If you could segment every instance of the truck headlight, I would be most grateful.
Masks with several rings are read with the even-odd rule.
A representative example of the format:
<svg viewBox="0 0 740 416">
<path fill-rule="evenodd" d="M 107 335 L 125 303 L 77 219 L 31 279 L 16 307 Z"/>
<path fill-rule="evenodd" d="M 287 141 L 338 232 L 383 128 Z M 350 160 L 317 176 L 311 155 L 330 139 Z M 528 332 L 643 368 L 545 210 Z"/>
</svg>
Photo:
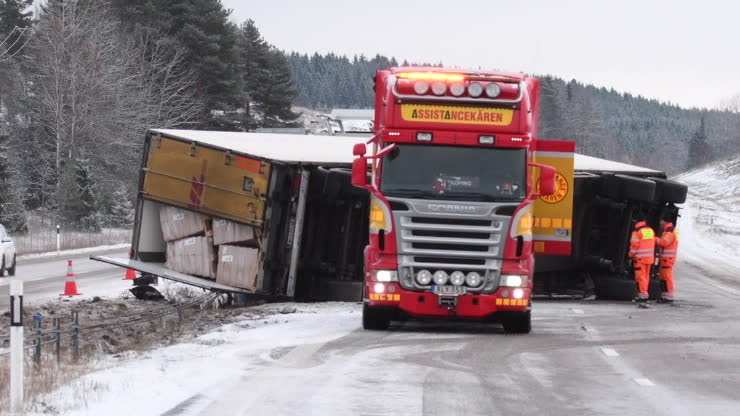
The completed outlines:
<svg viewBox="0 0 740 416">
<path fill-rule="evenodd" d="M 379 282 L 398 282 L 398 275 L 397 271 L 393 270 L 376 270 L 371 272 L 372 280 Z"/>
<path fill-rule="evenodd" d="M 441 286 L 446 284 L 448 280 L 448 276 L 446 272 L 445 271 L 439 270 L 434 273 L 433 278 L 435 284 Z"/>
<path fill-rule="evenodd" d="M 420 285 L 425 286 L 429 285 L 432 280 L 432 273 L 425 269 L 420 271 L 419 271 L 416 276 L 416 280 Z"/>
<path fill-rule="evenodd" d="M 501 275 L 500 282 L 500 286 L 505 287 L 525 287 L 527 283 L 527 275 Z"/>
<path fill-rule="evenodd" d="M 463 285 L 465 282 L 465 275 L 463 272 L 459 271 L 454 271 L 450 276 L 450 282 L 452 285 L 459 286 Z"/>
</svg>

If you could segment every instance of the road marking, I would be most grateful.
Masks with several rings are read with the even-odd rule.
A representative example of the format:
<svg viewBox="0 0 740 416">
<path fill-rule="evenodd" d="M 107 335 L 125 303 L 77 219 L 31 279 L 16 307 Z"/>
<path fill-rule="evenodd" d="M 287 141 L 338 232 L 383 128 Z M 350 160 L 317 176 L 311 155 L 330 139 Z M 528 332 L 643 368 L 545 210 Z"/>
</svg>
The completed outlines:
<svg viewBox="0 0 740 416">
<path fill-rule="evenodd" d="M 646 378 L 636 378 L 632 380 L 638 384 L 638 385 L 643 386 L 653 386 L 655 385 L 653 382 Z"/>
<path fill-rule="evenodd" d="M 584 314 L 584 311 L 581 309 L 573 308 L 572 311 L 577 314 Z"/>
<path fill-rule="evenodd" d="M 611 357 L 615 357 L 619 356 L 619 353 L 615 350 L 611 348 L 601 348 L 602 351 L 606 356 Z"/>
</svg>

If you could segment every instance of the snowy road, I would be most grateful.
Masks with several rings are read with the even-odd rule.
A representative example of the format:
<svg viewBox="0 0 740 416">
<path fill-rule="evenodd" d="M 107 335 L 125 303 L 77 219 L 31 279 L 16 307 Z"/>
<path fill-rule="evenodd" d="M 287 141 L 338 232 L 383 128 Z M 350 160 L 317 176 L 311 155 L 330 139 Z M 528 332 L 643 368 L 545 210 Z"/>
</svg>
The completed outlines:
<svg viewBox="0 0 740 416">
<path fill-rule="evenodd" d="M 82 253 L 74 255 L 23 260 L 19 260 L 15 277 L 24 281 L 24 300 L 27 304 L 45 301 L 59 298 L 59 294 L 63 292 L 67 270 L 67 260 L 72 259 L 79 291 L 83 293 L 83 298 L 89 298 L 95 296 L 112 296 L 116 293 L 124 291 L 131 283 L 122 281 L 125 271 L 118 267 L 95 261 L 89 260 L 91 253 Z M 5 310 L 9 306 L 8 285 L 8 277 L 0 278 L 0 310 Z M 124 258 L 127 254 L 127 250 L 118 250 L 106 251 L 94 254 L 118 255 Z"/>
<path fill-rule="evenodd" d="M 264 317 L 229 325 L 190 342 L 147 353 L 143 359 L 114 361 L 110 370 L 94 373 L 81 380 L 79 386 L 60 390 L 46 401 L 65 414 L 154 415 L 452 415 L 589 414 L 612 415 L 737 415 L 740 408 L 740 324 L 740 287 L 702 277 L 699 270 L 683 264 L 678 273 L 682 301 L 679 306 L 656 305 L 647 311 L 625 302 L 538 301 L 534 306 L 534 333 L 522 336 L 505 335 L 498 325 L 459 325 L 451 323 L 406 323 L 383 333 L 361 330 L 359 304 L 298 304 L 298 314 L 269 314 L 284 305 L 263 305 Z"/>
</svg>

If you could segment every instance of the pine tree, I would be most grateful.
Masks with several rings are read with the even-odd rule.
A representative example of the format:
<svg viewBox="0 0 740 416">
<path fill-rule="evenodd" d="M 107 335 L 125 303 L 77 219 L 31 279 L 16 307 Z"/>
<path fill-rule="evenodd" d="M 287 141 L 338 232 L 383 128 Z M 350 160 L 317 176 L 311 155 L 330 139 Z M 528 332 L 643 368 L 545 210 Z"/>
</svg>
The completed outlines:
<svg viewBox="0 0 740 416">
<path fill-rule="evenodd" d="M 708 140 L 705 128 L 705 115 L 702 115 L 699 127 L 692 136 L 689 142 L 687 168 L 692 168 L 706 163 L 712 159 L 711 154 L 711 149 L 708 144 Z"/>
<path fill-rule="evenodd" d="M 298 92 L 293 83 L 290 67 L 286 58 L 282 52 L 271 46 L 263 39 L 253 20 L 248 20 L 240 27 L 239 47 L 245 94 L 249 101 L 246 114 L 245 121 L 248 130 L 257 127 L 291 127 L 299 116 L 291 111 L 291 106 Z"/>
<path fill-rule="evenodd" d="M 0 224 L 4 225 L 9 233 L 23 233 L 28 231 L 28 227 L 25 212 L 18 190 L 17 184 L 14 182 L 13 173 L 6 155 L 7 149 L 7 137 L 0 135 Z"/>
<path fill-rule="evenodd" d="M 131 193 L 126 185 L 121 183 L 114 192 L 110 211 L 112 218 L 112 223 L 116 226 L 124 228 L 129 228 L 133 225 L 134 219 L 134 208 L 131 199 Z"/>
<path fill-rule="evenodd" d="M 72 221 L 79 222 L 90 231 L 100 231 L 100 220 L 97 210 L 97 205 L 94 179 L 91 173 L 90 162 L 87 157 L 81 156 L 74 161 L 72 168 L 68 170 L 67 179 L 64 184 L 66 189 L 64 196 L 63 215 L 65 219 Z"/>
</svg>

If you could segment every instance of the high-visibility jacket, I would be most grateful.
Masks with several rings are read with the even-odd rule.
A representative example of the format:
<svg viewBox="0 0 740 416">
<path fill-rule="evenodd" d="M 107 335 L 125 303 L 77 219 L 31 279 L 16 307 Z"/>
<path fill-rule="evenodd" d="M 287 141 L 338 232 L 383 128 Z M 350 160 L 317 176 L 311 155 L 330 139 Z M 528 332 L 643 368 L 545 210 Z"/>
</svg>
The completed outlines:
<svg viewBox="0 0 740 416">
<path fill-rule="evenodd" d="M 676 263 L 679 238 L 679 232 L 671 227 L 666 227 L 662 235 L 657 240 L 657 244 L 662 248 L 659 256 L 661 264 L 668 265 L 672 265 Z"/>
<path fill-rule="evenodd" d="M 629 257 L 634 259 L 637 262 L 647 264 L 653 264 L 655 260 L 655 233 L 653 229 L 648 226 L 643 220 L 642 222 L 637 223 L 631 237 L 630 246 Z"/>
</svg>

